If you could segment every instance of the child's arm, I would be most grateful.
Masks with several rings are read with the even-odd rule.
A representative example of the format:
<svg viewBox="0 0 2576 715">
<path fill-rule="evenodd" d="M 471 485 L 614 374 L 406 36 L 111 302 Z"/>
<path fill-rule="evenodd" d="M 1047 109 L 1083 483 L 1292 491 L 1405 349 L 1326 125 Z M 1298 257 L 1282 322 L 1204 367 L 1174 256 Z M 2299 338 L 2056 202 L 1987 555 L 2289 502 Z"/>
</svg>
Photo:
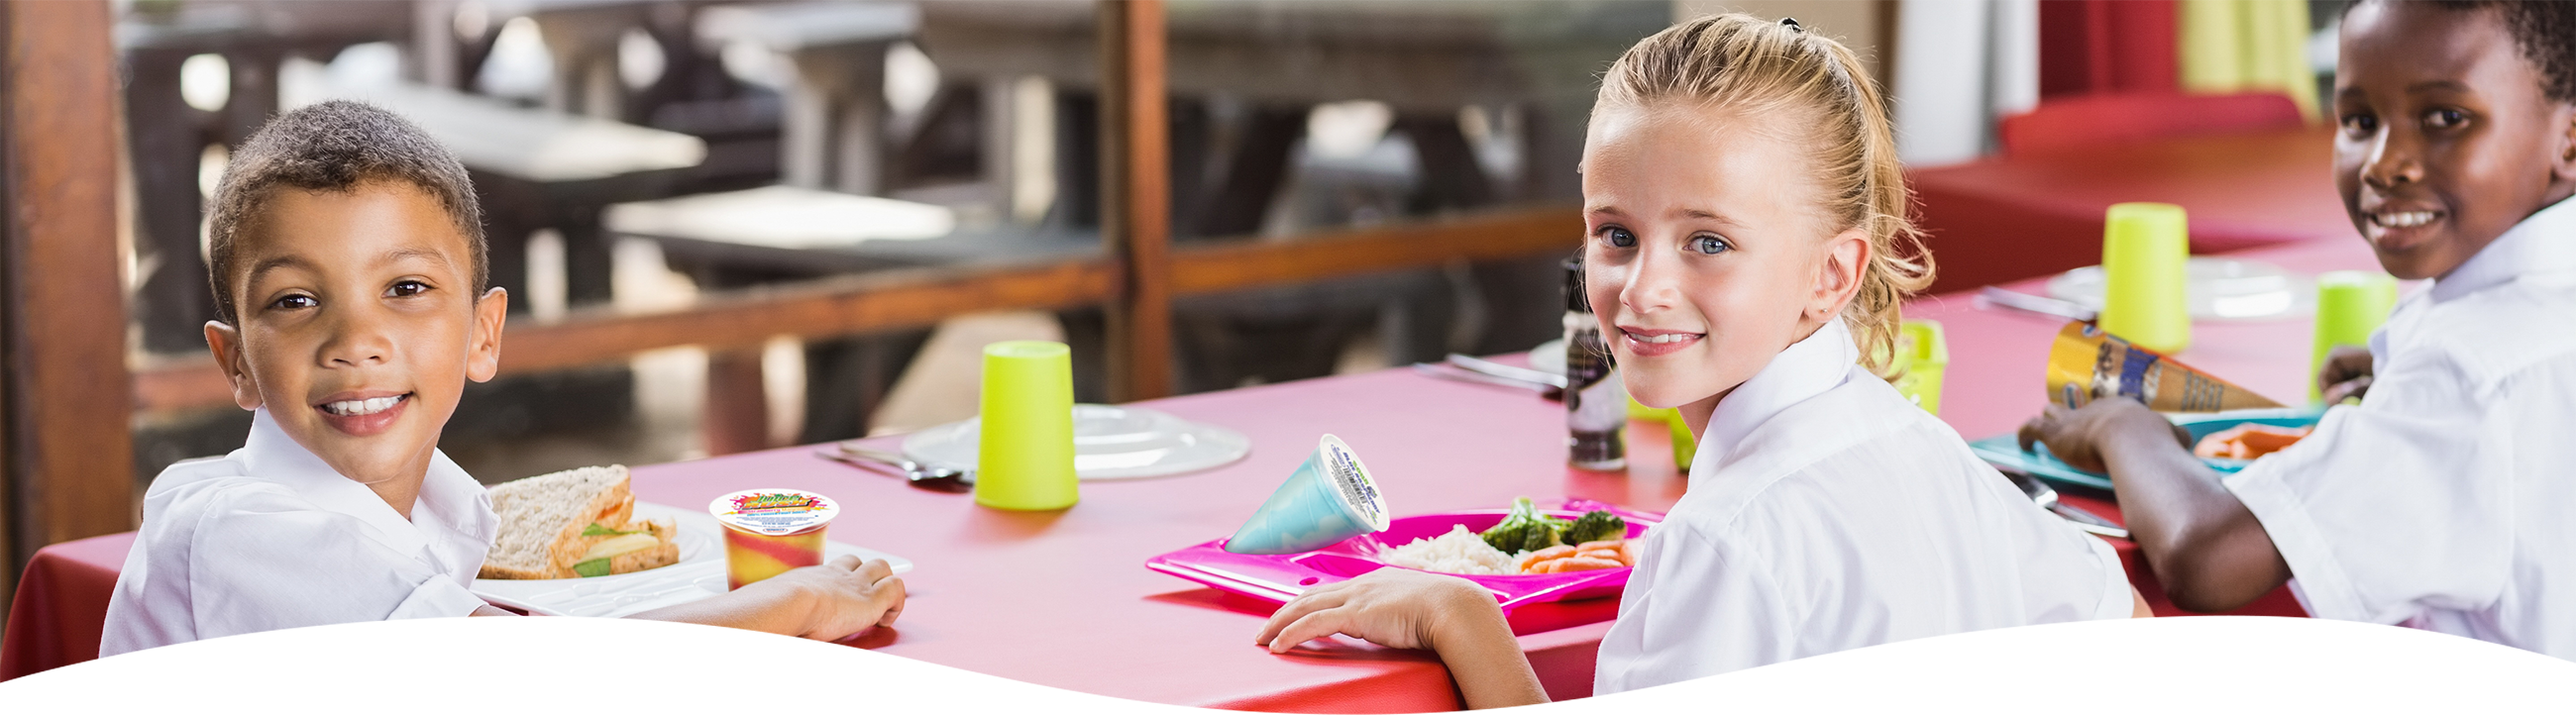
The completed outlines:
<svg viewBox="0 0 2576 715">
<path fill-rule="evenodd" d="M 1279 654 L 1307 641 L 1341 633 L 1389 647 L 1434 650 L 1453 676 L 1468 709 L 1479 709 L 1545 703 L 1549 700 L 1490 593 L 1465 579 L 1387 567 L 1341 583 L 1314 587 L 1278 610 L 1258 634 L 1255 643 Z"/>
<path fill-rule="evenodd" d="M 891 567 L 883 560 L 860 561 L 856 556 L 845 556 L 824 565 L 795 569 L 712 598 L 653 610 L 629 616 L 635 618 L 713 625 L 831 641 L 840 639 L 873 626 L 892 624 L 904 607 L 905 589 L 902 580 L 891 575 Z"/>
<path fill-rule="evenodd" d="M 2374 360 L 2368 349 L 2351 346 L 2339 346 L 2332 349 L 2317 376 L 2320 392 L 2326 405 L 2340 404 L 2347 398 L 2361 398 L 2367 391 L 2374 378 Z"/>
<path fill-rule="evenodd" d="M 806 566 L 709 598 L 618 619 L 618 690 L 621 694 L 621 712 L 791 712 L 796 691 L 796 644 L 802 638 L 837 640 L 875 625 L 890 625 L 904 610 L 904 583 L 884 561 L 861 562 L 854 556 L 844 556 L 822 566 Z"/>
<path fill-rule="evenodd" d="M 2022 427 L 2019 438 L 2026 449 L 2032 442 L 2044 442 L 2057 457 L 2074 467 L 2110 473 L 2129 529 L 2170 598 L 2178 607 L 2210 613 L 2238 608 L 2284 583 L 2292 574 L 2260 522 L 2180 440 L 2172 424 L 2140 403 L 2124 399 L 2099 399 L 2076 411 L 2054 406 Z"/>
</svg>

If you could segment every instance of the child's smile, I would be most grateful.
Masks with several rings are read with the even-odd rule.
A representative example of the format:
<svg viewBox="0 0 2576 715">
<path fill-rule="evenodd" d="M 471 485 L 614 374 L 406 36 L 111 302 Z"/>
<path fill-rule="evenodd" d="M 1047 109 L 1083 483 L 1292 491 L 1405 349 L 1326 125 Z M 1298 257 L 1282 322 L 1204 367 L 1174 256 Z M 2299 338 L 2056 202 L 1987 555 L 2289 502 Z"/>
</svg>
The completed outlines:
<svg viewBox="0 0 2576 715">
<path fill-rule="evenodd" d="M 1596 108 L 1582 164 L 1588 236 L 1585 250 L 1587 298 L 1603 326 L 1626 387 L 1640 403 L 1655 407 L 1688 407 L 1686 417 L 1702 419 L 1723 395 L 1758 372 L 1776 355 L 1836 316 L 1850 297 L 1850 278 L 1832 279 L 1839 266 L 1855 266 L 1867 259 L 1866 235 L 1825 228 L 1814 182 L 1797 179 L 1809 163 L 1785 117 L 1778 114 L 1755 117 L 1688 106 Z"/>
<path fill-rule="evenodd" d="M 2334 102 L 2340 131 L 2336 143 L 2336 181 L 2353 222 L 2391 273 L 2406 279 L 2443 277 L 2516 223 L 2569 194 L 2565 179 L 2552 174 L 2569 135 L 2570 107 L 2546 98 L 2537 72 L 2521 54 L 2495 9 L 2461 11 L 2402 2 L 2368 4 L 2354 8 L 2344 20 Z"/>
<path fill-rule="evenodd" d="M 400 512 L 407 511 L 467 379 L 488 380 L 497 369 L 497 349 L 507 298 L 496 290 L 477 300 L 470 246 L 441 205 L 426 193 L 399 181 L 368 181 L 347 192 L 274 189 L 257 221 L 244 226 L 234 285 L 239 326 L 209 323 L 207 339 L 233 379 L 237 402 L 246 408 L 265 408 L 285 432 L 344 476 L 368 485 Z"/>
</svg>

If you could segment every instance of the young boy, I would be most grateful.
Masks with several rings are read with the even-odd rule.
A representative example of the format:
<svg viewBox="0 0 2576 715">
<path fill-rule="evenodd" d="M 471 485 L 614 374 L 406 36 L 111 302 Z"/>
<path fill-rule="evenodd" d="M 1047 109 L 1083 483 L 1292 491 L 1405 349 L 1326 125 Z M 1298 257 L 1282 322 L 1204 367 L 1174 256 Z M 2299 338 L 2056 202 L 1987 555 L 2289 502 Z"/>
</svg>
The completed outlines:
<svg viewBox="0 0 2576 715">
<path fill-rule="evenodd" d="M 2238 607 L 2288 580 L 2314 616 L 2420 627 L 2576 659 L 2576 452 L 2576 328 L 2576 200 L 2576 71 L 2576 3 L 2365 2 L 2351 9 L 2342 24 L 2336 89 L 2338 186 L 2354 223 L 2388 271 L 2404 279 L 2433 278 L 2433 287 L 2404 301 L 2370 342 L 2367 402 L 2329 409 L 2311 437 L 2224 479 L 2202 466 L 2177 442 L 2169 424 L 2133 401 L 2103 400 L 2071 412 L 2055 408 L 2024 426 L 2022 439 L 2042 441 L 2072 464 L 2111 473 L 2132 531 L 2175 604 L 2207 612 Z M 2337 397 L 2361 386 L 2348 369 L 2328 369 Z"/>
<path fill-rule="evenodd" d="M 508 295 L 489 286 L 479 209 L 464 167 L 419 128 L 384 110 L 352 102 L 328 102 L 281 115 L 241 147 L 215 194 L 211 222 L 211 273 L 220 319 L 207 325 L 206 337 L 242 408 L 256 411 L 246 445 L 226 457 L 173 464 L 146 494 L 142 527 L 111 599 L 100 655 L 234 634 L 311 625 L 403 618 L 509 615 L 468 592 L 499 525 L 484 489 L 435 447 L 467 380 L 487 381 L 496 373 Z M 896 619 L 905 591 L 884 562 L 848 560 L 804 568 L 708 600 L 638 615 L 833 640 Z"/>
</svg>

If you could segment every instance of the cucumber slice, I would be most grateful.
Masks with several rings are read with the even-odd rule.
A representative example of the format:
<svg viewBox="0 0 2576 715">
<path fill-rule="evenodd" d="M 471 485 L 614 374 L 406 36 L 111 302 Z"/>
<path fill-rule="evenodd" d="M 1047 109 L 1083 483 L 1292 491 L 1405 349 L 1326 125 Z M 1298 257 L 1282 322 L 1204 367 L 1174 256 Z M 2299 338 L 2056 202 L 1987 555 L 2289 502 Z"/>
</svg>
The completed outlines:
<svg viewBox="0 0 2576 715">
<path fill-rule="evenodd" d="M 591 547 L 582 557 L 582 561 L 586 561 L 613 557 L 627 553 L 653 548 L 662 542 L 651 534 L 628 534 L 604 540 Z"/>
</svg>

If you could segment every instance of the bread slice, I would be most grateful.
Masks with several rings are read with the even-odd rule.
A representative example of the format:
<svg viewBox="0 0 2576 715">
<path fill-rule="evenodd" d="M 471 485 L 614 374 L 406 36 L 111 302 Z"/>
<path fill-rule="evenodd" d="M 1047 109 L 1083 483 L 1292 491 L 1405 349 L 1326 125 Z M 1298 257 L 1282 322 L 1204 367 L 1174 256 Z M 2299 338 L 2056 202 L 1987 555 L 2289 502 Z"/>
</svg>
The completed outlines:
<svg viewBox="0 0 2576 715">
<path fill-rule="evenodd" d="M 655 547 L 613 558 L 612 565 L 627 564 L 634 568 L 613 568 L 612 573 L 623 573 L 677 562 L 677 546 L 670 542 L 675 528 L 665 522 L 630 526 L 634 500 L 629 488 L 630 474 L 623 465 L 586 467 L 511 481 L 491 487 L 490 495 L 501 525 L 479 575 L 483 578 L 516 579 L 573 578 L 573 566 L 594 545 L 613 536 L 582 536 L 593 523 L 616 532 L 649 529 L 660 542 Z"/>
</svg>

